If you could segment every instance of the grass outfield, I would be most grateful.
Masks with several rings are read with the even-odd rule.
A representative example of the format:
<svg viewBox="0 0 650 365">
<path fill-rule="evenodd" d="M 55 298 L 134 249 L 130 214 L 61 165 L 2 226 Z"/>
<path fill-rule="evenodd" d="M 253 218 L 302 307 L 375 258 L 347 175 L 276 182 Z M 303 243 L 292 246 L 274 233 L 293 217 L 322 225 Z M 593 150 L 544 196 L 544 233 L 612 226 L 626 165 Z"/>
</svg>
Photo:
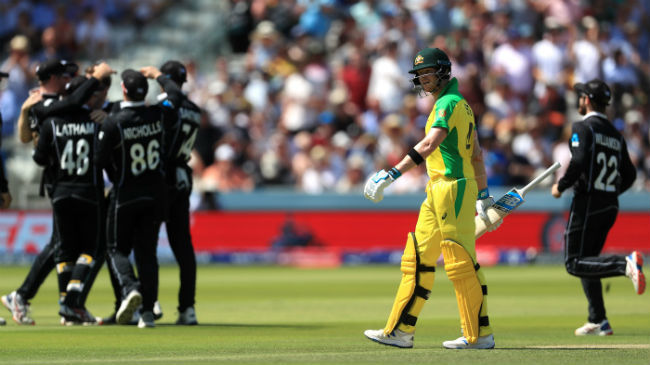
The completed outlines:
<svg viewBox="0 0 650 365">
<path fill-rule="evenodd" d="M 490 351 L 443 350 L 441 342 L 459 336 L 458 316 L 452 285 L 443 273 L 438 273 L 432 295 L 419 319 L 414 349 L 400 349 L 379 345 L 368 340 L 361 334 L 365 329 L 383 327 L 401 274 L 397 267 L 377 266 L 347 267 L 339 269 L 310 270 L 278 267 L 201 266 L 198 275 L 197 315 L 201 325 L 196 327 L 174 327 L 178 270 L 174 267 L 162 267 L 160 295 L 164 316 L 155 329 L 139 329 L 133 326 L 63 327 L 58 324 L 55 276 L 50 276 L 32 303 L 32 314 L 37 326 L 17 326 L 4 308 L 0 315 L 10 322 L 0 329 L 0 364 L 118 364 L 137 363 L 164 364 L 198 363 L 359 364 L 590 364 L 650 364 L 650 297 L 634 295 L 631 283 L 625 278 L 608 279 L 603 283 L 610 288 L 604 296 L 615 335 L 606 337 L 574 337 L 573 330 L 585 322 L 586 302 L 578 279 L 569 276 L 561 266 L 505 267 L 484 268 L 489 284 L 489 310 L 498 349 Z M 88 308 L 97 316 L 111 313 L 112 296 L 107 273 L 103 270 L 89 299 Z M 22 282 L 28 267 L 4 267 L 0 268 L 0 293 L 8 293 Z"/>
</svg>

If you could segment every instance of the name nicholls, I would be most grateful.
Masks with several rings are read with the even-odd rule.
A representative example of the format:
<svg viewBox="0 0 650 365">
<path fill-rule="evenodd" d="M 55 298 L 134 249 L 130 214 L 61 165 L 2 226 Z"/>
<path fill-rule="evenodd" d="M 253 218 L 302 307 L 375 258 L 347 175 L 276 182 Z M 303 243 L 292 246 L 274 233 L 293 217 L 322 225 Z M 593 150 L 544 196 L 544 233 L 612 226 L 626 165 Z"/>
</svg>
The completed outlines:
<svg viewBox="0 0 650 365">
<path fill-rule="evenodd" d="M 135 139 L 139 138 L 146 137 L 158 134 L 162 132 L 162 127 L 160 121 L 153 123 L 135 127 L 124 128 L 124 139 Z"/>
</svg>

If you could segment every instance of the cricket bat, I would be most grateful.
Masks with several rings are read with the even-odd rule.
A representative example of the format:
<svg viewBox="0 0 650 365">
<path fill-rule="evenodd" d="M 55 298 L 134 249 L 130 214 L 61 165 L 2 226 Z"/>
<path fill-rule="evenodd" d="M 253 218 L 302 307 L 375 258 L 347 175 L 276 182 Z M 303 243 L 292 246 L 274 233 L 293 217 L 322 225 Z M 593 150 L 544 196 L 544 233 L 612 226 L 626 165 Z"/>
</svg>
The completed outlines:
<svg viewBox="0 0 650 365">
<path fill-rule="evenodd" d="M 534 178 L 531 182 L 521 189 L 513 188 L 494 203 L 494 205 L 490 206 L 486 211 L 490 223 L 488 225 L 478 214 L 475 218 L 475 237 L 477 239 L 491 228 L 495 224 L 504 218 L 520 205 L 524 203 L 524 198 L 527 192 L 536 186 L 542 181 L 557 170 L 562 165 L 558 162 L 555 162 L 554 164 L 538 176 Z"/>
</svg>

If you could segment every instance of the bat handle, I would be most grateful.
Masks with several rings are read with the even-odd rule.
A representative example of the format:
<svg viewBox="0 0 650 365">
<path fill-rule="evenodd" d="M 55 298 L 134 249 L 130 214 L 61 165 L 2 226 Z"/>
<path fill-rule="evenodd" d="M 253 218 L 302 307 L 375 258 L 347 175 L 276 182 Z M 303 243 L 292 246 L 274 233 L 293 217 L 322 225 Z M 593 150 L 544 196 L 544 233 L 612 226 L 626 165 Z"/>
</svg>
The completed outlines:
<svg viewBox="0 0 650 365">
<path fill-rule="evenodd" d="M 537 185 L 543 180 L 550 175 L 556 171 L 562 165 L 558 162 L 555 162 L 555 163 L 539 175 L 532 180 L 532 181 L 519 191 L 522 196 L 523 197 L 526 193 Z"/>
</svg>

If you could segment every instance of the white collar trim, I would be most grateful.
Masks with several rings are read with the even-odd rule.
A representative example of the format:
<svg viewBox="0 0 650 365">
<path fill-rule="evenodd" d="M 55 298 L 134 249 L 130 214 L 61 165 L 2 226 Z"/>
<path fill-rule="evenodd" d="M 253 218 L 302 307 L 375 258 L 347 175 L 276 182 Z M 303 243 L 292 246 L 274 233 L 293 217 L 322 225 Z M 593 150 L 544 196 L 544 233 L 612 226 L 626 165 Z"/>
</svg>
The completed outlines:
<svg viewBox="0 0 650 365">
<path fill-rule="evenodd" d="M 602 113 L 594 111 L 587 113 L 583 118 L 583 120 L 585 120 L 590 117 L 594 116 L 599 117 L 606 120 L 608 119 L 606 115 Z"/>
<path fill-rule="evenodd" d="M 121 102 L 120 103 L 120 107 L 121 109 L 125 108 L 134 107 L 144 106 L 145 105 L 145 101 L 123 101 Z"/>
</svg>

